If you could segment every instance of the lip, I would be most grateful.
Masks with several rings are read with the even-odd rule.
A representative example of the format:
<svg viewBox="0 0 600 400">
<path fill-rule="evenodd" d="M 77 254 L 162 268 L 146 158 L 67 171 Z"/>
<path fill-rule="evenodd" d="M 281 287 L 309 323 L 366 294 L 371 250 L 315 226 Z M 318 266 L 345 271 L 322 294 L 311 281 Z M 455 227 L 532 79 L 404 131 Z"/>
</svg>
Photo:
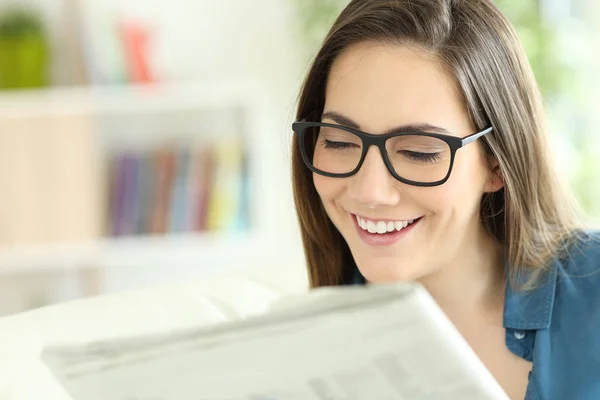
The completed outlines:
<svg viewBox="0 0 600 400">
<path fill-rule="evenodd" d="M 373 218 L 360 215 L 356 214 L 350 213 L 352 217 L 356 218 L 356 216 L 357 216 L 363 219 L 373 221 L 402 221 L 417 220 L 422 217 L 405 219 L 392 218 L 376 217 Z"/>
<path fill-rule="evenodd" d="M 398 242 L 408 235 L 421 221 L 423 217 L 416 218 L 412 224 L 401 230 L 385 234 L 370 233 L 362 229 L 358 224 L 355 214 L 350 214 L 360 238 L 364 243 L 373 246 L 389 246 Z"/>
</svg>

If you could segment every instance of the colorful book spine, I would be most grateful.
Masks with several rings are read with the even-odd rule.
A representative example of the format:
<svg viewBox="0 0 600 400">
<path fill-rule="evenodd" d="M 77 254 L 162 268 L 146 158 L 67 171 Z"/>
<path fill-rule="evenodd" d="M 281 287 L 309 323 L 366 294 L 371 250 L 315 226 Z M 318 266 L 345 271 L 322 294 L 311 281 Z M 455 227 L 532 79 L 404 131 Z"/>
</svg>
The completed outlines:
<svg viewBox="0 0 600 400">
<path fill-rule="evenodd" d="M 216 153 L 216 165 L 214 171 L 214 182 L 208 207 L 207 222 L 207 229 L 211 231 L 221 231 L 221 232 L 234 230 L 239 208 L 239 204 L 241 200 L 242 177 L 243 165 L 242 161 L 243 153 L 241 143 L 237 141 L 226 140 L 217 144 Z"/>
<path fill-rule="evenodd" d="M 205 146 L 199 149 L 166 147 L 149 152 L 135 154 L 126 152 L 117 155 L 112 159 L 109 193 L 109 214 L 108 234 L 113 236 L 159 234 L 210 231 L 227 232 L 248 230 L 250 221 L 249 195 L 250 187 L 248 168 L 248 161 L 242 142 L 228 141 L 214 146 Z"/>
<path fill-rule="evenodd" d="M 144 234 L 150 231 L 149 217 L 152 213 L 152 208 L 153 200 L 150 193 L 154 193 L 154 189 L 155 181 L 153 171 L 153 160 L 150 154 L 140 154 L 138 159 L 140 167 L 138 177 L 139 180 L 137 198 L 137 212 L 135 220 L 136 226 L 135 234 Z"/>
<path fill-rule="evenodd" d="M 114 189 L 112 192 L 111 205 L 112 227 L 111 231 L 112 235 L 117 236 L 127 235 L 133 233 L 133 228 L 132 219 L 134 210 L 135 192 L 136 168 L 136 159 L 130 154 L 124 153 L 117 157 L 116 160 L 112 178 Z"/>
<path fill-rule="evenodd" d="M 191 224 L 191 230 L 196 231 L 205 231 L 207 228 L 207 212 L 214 180 L 214 153 L 212 147 L 205 147 L 195 153 L 193 165 L 194 174 L 191 176 L 192 182 L 190 186 L 192 193 L 194 205 L 192 207 L 192 211 L 190 220 Z"/>
<path fill-rule="evenodd" d="M 250 194 L 251 183 L 249 159 L 248 154 L 244 147 L 242 157 L 242 163 L 240 175 L 241 180 L 240 185 L 241 185 L 239 198 L 240 200 L 238 205 L 237 216 L 235 226 L 235 230 L 239 232 L 242 231 L 246 231 L 250 228 L 251 204 L 252 200 Z"/>
<path fill-rule="evenodd" d="M 168 232 L 168 214 L 171 208 L 172 192 L 171 187 L 174 181 L 176 157 L 174 153 L 171 149 L 160 149 L 155 153 L 154 162 L 154 169 L 155 189 L 152 195 L 154 201 L 150 218 L 150 228 L 149 233 L 154 234 L 164 234 Z"/>
<path fill-rule="evenodd" d="M 185 232 L 187 227 L 186 221 L 189 217 L 189 208 L 188 203 L 190 200 L 187 190 L 189 183 L 190 153 L 189 149 L 184 148 L 178 151 L 178 157 L 176 162 L 177 168 L 174 181 L 172 188 L 172 197 L 169 226 L 169 232 Z"/>
</svg>

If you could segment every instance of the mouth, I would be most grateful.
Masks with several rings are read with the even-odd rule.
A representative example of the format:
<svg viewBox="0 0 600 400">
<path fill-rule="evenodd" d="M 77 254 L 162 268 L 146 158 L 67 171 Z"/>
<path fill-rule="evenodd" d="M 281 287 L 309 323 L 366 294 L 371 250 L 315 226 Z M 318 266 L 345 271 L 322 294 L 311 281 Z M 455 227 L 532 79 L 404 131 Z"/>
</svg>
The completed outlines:
<svg viewBox="0 0 600 400">
<path fill-rule="evenodd" d="M 424 217 L 422 216 L 412 219 L 402 220 L 374 220 L 361 217 L 354 214 L 350 214 L 361 240 L 368 245 L 381 246 L 388 246 L 396 243 L 406 237 L 421 222 Z"/>
</svg>

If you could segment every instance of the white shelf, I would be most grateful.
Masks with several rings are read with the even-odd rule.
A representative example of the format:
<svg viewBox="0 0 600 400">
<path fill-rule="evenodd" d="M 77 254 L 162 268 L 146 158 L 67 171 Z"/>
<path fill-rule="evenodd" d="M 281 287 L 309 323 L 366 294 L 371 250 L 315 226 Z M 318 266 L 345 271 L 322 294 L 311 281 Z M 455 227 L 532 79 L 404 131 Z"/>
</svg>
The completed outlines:
<svg viewBox="0 0 600 400">
<path fill-rule="evenodd" d="M 250 192 L 250 213 L 253 223 L 251 232 L 232 236 L 224 234 L 186 234 L 161 237 L 130 237 L 51 245 L 35 245 L 10 248 L 0 246 L 0 276 L 4 276 L 48 271 L 85 271 L 98 268 L 110 275 L 115 287 L 119 286 L 120 273 L 128 274 L 129 282 L 139 279 L 150 283 L 161 282 L 164 274 L 172 273 L 180 277 L 225 270 L 251 263 L 259 264 L 272 251 L 267 244 L 277 239 L 279 222 L 277 215 L 280 193 L 271 176 L 280 166 L 280 155 L 273 150 L 278 127 L 272 125 L 271 106 L 263 88 L 252 82 L 244 81 L 227 81 L 223 82 L 183 82 L 146 85 L 98 86 L 0 92 L 0 120 L 79 115 L 89 116 L 90 136 L 95 151 L 101 156 L 111 154 L 109 150 L 134 141 L 141 146 L 149 146 L 165 137 L 178 136 L 180 131 L 193 137 L 213 134 L 217 140 L 229 129 L 228 118 L 222 118 L 220 111 L 242 110 L 244 119 L 243 134 L 248 146 L 251 187 Z M 210 117 L 204 134 L 198 121 L 206 113 L 218 112 L 213 127 Z M 173 129 L 164 129 L 153 121 L 163 118 L 162 124 Z M 125 124 L 121 121 L 131 122 L 128 117 L 133 117 L 136 123 Z M 144 135 L 146 125 L 151 127 L 149 134 Z M 35 134 L 43 134 L 45 129 L 41 129 Z M 179 115 L 185 111 L 185 119 Z"/>
<path fill-rule="evenodd" d="M 242 261 L 246 258 L 256 254 L 263 242 L 257 233 L 240 233 L 238 234 L 193 234 L 171 235 L 163 237 L 150 237 L 110 239 L 103 243 L 102 258 L 101 263 L 103 267 L 129 268 L 140 267 L 196 266 L 200 268 L 219 260 L 230 262 Z"/>
<path fill-rule="evenodd" d="M 237 106 L 252 107 L 261 102 L 260 96 L 263 91 L 251 82 L 226 81 L 228 82 L 192 82 L 160 83 L 148 85 L 125 85 L 74 87 L 39 89 L 0 92 L 0 118 L 19 118 L 31 116 L 73 114 L 81 113 L 92 114 L 120 113 L 125 114 L 193 108 L 215 108 Z"/>
<path fill-rule="evenodd" d="M 40 244 L 5 247 L 0 248 L 0 275 L 25 274 L 35 272 L 45 272 L 65 270 L 80 270 L 95 267 L 92 263 L 96 261 L 101 253 L 101 244 L 99 241 L 91 242 L 51 244 L 45 245 Z"/>
<path fill-rule="evenodd" d="M 8 275 L 56 271 L 120 268 L 125 271 L 129 268 L 159 268 L 185 266 L 189 268 L 196 265 L 199 269 L 214 268 L 217 263 L 232 265 L 242 263 L 260 255 L 264 251 L 262 247 L 266 241 L 257 234 L 249 232 L 237 234 L 176 234 L 161 236 L 152 236 L 113 238 L 87 242 L 26 246 L 19 246 L 8 248 L 0 248 L 0 275 Z"/>
</svg>

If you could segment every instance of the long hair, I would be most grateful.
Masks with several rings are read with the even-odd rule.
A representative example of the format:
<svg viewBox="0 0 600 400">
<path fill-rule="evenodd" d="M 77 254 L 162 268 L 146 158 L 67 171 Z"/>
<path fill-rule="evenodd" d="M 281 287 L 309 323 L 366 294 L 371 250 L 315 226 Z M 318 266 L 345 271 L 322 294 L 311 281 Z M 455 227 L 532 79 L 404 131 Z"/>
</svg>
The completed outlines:
<svg viewBox="0 0 600 400">
<path fill-rule="evenodd" d="M 481 220 L 488 232 L 504 247 L 512 275 L 526 269 L 540 273 L 551 259 L 567 248 L 567 244 L 580 227 L 576 203 L 556 172 L 550 155 L 540 94 L 529 63 L 513 27 L 491 0 L 353 0 L 342 12 L 330 30 L 312 64 L 300 93 L 296 119 L 320 119 L 325 102 L 325 92 L 329 73 L 334 60 L 348 47 L 361 42 L 371 42 L 415 47 L 437 57 L 453 75 L 474 126 L 480 129 L 490 125 L 494 128 L 493 134 L 482 137 L 483 152 L 496 160 L 505 185 L 500 191 L 484 195 L 481 200 Z M 303 164 L 298 143 L 294 141 L 292 158 L 294 198 L 303 241 L 311 287 L 339 285 L 346 283 L 356 266 L 346 242 L 328 218 L 314 185 L 311 172 Z"/>
</svg>

